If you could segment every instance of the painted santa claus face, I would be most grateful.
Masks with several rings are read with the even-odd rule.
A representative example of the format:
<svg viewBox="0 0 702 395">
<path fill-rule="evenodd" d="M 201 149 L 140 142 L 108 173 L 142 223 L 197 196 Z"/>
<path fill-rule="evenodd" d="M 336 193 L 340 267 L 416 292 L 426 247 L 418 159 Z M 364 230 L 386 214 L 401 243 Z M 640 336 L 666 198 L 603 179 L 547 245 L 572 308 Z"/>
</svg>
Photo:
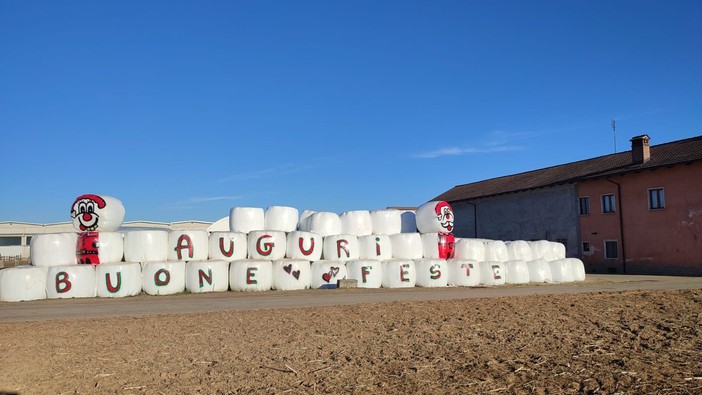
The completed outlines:
<svg viewBox="0 0 702 395">
<path fill-rule="evenodd" d="M 91 232 L 95 231 L 104 232 L 110 232 L 115 231 L 121 226 L 125 212 L 123 205 L 119 200 L 109 196 L 102 195 L 86 194 L 78 197 L 74 202 L 71 209 L 71 216 L 75 230 L 79 232 Z"/>
<path fill-rule="evenodd" d="M 99 211 L 105 207 L 105 201 L 100 196 L 94 195 L 82 195 L 77 198 L 73 204 L 71 212 L 71 216 L 75 227 L 81 231 L 96 231 L 98 228 L 100 218 Z"/>
<path fill-rule="evenodd" d="M 452 233 L 454 226 L 454 214 L 452 209 L 448 202 L 442 201 L 431 201 L 421 205 L 417 208 L 415 217 L 416 221 L 416 226 L 420 233 Z"/>
<path fill-rule="evenodd" d="M 445 202 L 440 202 L 435 206 L 435 211 L 437 215 L 437 218 L 442 227 L 448 232 L 452 232 L 454 222 L 454 218 L 452 210 L 449 204 Z"/>
</svg>

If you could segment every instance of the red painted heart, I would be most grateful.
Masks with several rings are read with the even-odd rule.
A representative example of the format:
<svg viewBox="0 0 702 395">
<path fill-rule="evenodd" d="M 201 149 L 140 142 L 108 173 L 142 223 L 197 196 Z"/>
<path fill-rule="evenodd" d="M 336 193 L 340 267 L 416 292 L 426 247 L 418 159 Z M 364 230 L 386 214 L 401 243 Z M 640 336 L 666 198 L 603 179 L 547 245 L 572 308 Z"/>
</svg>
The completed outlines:
<svg viewBox="0 0 702 395">
<path fill-rule="evenodd" d="M 332 277 L 336 277 L 339 271 L 339 267 L 330 267 L 330 271 L 322 275 L 323 280 L 328 283 L 330 282 Z"/>
</svg>

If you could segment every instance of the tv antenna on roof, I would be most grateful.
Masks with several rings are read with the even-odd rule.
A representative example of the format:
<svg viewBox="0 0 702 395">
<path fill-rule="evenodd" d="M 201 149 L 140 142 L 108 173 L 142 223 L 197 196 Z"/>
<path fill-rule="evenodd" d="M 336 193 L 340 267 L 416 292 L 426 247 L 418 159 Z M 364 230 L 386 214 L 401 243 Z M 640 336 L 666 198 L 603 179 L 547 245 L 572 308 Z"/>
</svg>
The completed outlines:
<svg viewBox="0 0 702 395">
<path fill-rule="evenodd" d="M 616 121 L 613 119 L 611 119 L 611 126 L 613 131 L 614 147 L 614 153 L 617 153 L 616 140 Z"/>
</svg>

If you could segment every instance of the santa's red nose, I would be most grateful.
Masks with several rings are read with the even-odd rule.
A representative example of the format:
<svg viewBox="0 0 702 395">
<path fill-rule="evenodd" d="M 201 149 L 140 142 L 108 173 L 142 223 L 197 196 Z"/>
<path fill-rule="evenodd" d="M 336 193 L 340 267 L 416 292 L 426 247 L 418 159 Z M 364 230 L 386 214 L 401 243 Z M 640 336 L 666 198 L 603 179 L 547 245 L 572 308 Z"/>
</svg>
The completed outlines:
<svg viewBox="0 0 702 395">
<path fill-rule="evenodd" d="M 84 213 L 82 216 L 84 221 L 90 221 L 92 219 L 92 215 L 89 213 Z"/>
</svg>

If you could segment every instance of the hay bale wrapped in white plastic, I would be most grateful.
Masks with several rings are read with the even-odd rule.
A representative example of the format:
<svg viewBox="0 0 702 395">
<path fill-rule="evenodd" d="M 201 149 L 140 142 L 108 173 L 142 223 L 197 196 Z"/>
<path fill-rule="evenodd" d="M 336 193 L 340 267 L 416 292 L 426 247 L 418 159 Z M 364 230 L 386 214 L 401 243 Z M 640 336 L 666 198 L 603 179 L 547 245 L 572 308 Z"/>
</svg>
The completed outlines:
<svg viewBox="0 0 702 395">
<path fill-rule="evenodd" d="M 169 232 L 168 241 L 168 261 L 174 261 L 208 260 L 209 236 L 206 230 L 173 230 Z"/>
<path fill-rule="evenodd" d="M 233 207 L 230 211 L 230 231 L 247 234 L 252 231 L 257 230 L 265 230 L 265 214 L 263 208 L 253 207 Z"/>
<path fill-rule="evenodd" d="M 416 276 L 416 286 L 423 287 L 446 287 L 448 284 L 448 269 L 446 260 L 442 259 L 430 259 L 424 258 L 414 260 L 417 273 Z"/>
<path fill-rule="evenodd" d="M 382 262 L 383 269 L 382 270 L 383 274 L 382 285 L 383 288 L 413 288 L 416 284 L 416 267 L 413 259 L 391 259 Z"/>
<path fill-rule="evenodd" d="M 142 268 L 140 263 L 136 262 L 121 262 L 117 263 L 102 263 L 96 267 L 96 275 L 97 297 L 118 298 L 138 295 L 142 290 Z"/>
<path fill-rule="evenodd" d="M 549 242 L 553 255 L 554 259 L 565 259 L 566 257 L 566 246 L 563 244 L 559 242 Z"/>
<path fill-rule="evenodd" d="M 359 259 L 360 252 L 360 248 L 357 236 L 342 234 L 344 235 L 334 235 L 325 237 L 323 244 L 323 257 L 325 260 L 340 261 L 345 261 Z"/>
<path fill-rule="evenodd" d="M 402 259 L 421 259 L 423 256 L 423 246 L 421 236 L 419 233 L 399 233 L 397 234 L 393 234 L 389 236 L 391 241 L 393 258 Z"/>
<path fill-rule="evenodd" d="M 44 266 L 37 267 L 33 266 L 25 265 L 0 270 L 0 301 L 9 302 L 39 300 L 47 298 L 46 286 L 48 267 Z"/>
<path fill-rule="evenodd" d="M 322 260 L 312 262 L 311 267 L 312 274 L 311 275 L 311 288 L 336 288 L 338 280 L 347 279 L 347 270 L 345 262 L 339 261 Z"/>
<path fill-rule="evenodd" d="M 65 265 L 63 266 L 52 266 L 48 268 L 46 284 L 46 294 L 49 299 L 96 297 L 96 275 L 95 266 L 91 265 Z"/>
<path fill-rule="evenodd" d="M 522 260 L 509 260 L 505 262 L 506 279 L 506 283 L 511 284 L 525 284 L 530 282 L 529 273 L 529 269 L 526 261 Z"/>
<path fill-rule="evenodd" d="M 372 221 L 372 234 L 385 234 L 390 235 L 402 232 L 402 219 L 400 211 L 392 209 L 384 209 L 382 210 L 372 210 L 370 213 Z"/>
<path fill-rule="evenodd" d="M 243 260 L 237 260 L 230 263 L 229 280 L 231 291 L 267 291 L 271 289 L 273 280 L 272 271 L 272 261 L 268 260 L 256 260 L 247 259 Z"/>
<path fill-rule="evenodd" d="M 547 250 L 550 250 L 550 246 L 548 241 L 542 240 L 538 240 L 536 241 L 529 241 L 528 244 L 532 253 L 532 260 L 541 259 L 550 260 L 543 257 L 546 255 L 551 256 L 550 251 L 547 255 Z"/>
<path fill-rule="evenodd" d="M 292 290 L 300 290 L 310 288 L 311 282 L 311 266 L 309 261 L 294 259 L 273 260 L 272 266 L 273 274 L 272 289 L 285 291 Z"/>
<path fill-rule="evenodd" d="M 343 212 L 340 216 L 341 226 L 341 234 L 348 234 L 356 236 L 363 236 L 372 234 L 373 228 L 371 216 L 370 212 L 366 210 L 355 210 Z"/>
<path fill-rule="evenodd" d="M 264 229 L 269 230 L 287 232 L 291 232 L 296 230 L 299 221 L 298 212 L 296 208 L 284 206 L 271 206 L 266 209 L 264 221 Z"/>
<path fill-rule="evenodd" d="M 76 254 L 77 241 L 78 235 L 75 233 L 56 233 L 52 234 L 38 234 L 33 236 L 30 243 L 30 257 L 32 266 L 44 266 L 42 267 L 70 265 L 77 263 Z"/>
<path fill-rule="evenodd" d="M 151 295 L 169 295 L 179 293 L 185 291 L 185 263 L 180 261 L 169 261 L 165 262 L 148 262 L 143 264 L 142 277 L 142 288 L 145 293 Z"/>
<path fill-rule="evenodd" d="M 165 230 L 131 230 L 124 233 L 124 259 L 128 262 L 159 262 L 166 261 L 168 257 L 168 242 L 169 232 Z"/>
<path fill-rule="evenodd" d="M 455 244 L 455 249 L 454 258 L 462 260 L 472 260 L 480 262 L 485 260 L 485 246 L 482 239 L 464 238 L 457 238 Z"/>
<path fill-rule="evenodd" d="M 498 240 L 488 240 L 484 242 L 485 248 L 485 261 L 493 261 L 504 262 L 510 259 L 509 257 L 506 245 L 504 241 Z"/>
<path fill-rule="evenodd" d="M 447 261 L 448 273 L 448 285 L 455 286 L 478 286 L 480 282 L 480 269 L 478 261 L 466 259 L 452 259 Z"/>
<path fill-rule="evenodd" d="M 551 269 L 552 278 L 554 282 L 572 282 L 575 280 L 575 276 L 574 269 L 571 263 L 568 259 L 560 259 L 556 260 L 548 261 Z"/>
<path fill-rule="evenodd" d="M 551 261 L 559 259 L 554 252 L 554 247 L 551 241 L 543 240 L 529 242 L 530 248 L 532 251 L 532 259 L 543 259 L 547 261 Z"/>
<path fill-rule="evenodd" d="M 77 197 L 72 206 L 70 213 L 72 220 L 74 229 L 79 232 L 113 232 L 118 230 L 122 224 L 125 213 L 125 210 L 121 201 L 113 197 L 104 195 L 87 194 Z"/>
<path fill-rule="evenodd" d="M 222 260 L 208 260 L 204 261 L 191 261 L 186 263 L 185 288 L 189 293 L 224 292 L 229 290 L 229 262 Z"/>
<path fill-rule="evenodd" d="M 302 210 L 304 211 L 300 214 L 300 218 L 299 218 L 297 230 L 302 231 L 309 231 L 310 229 L 310 220 L 312 215 L 316 213 L 317 213 L 317 211 L 309 210 Z"/>
<path fill-rule="evenodd" d="M 416 218 L 416 214 L 414 210 L 405 210 L 401 212 L 401 233 L 412 233 L 417 232 Z"/>
<path fill-rule="evenodd" d="M 383 267 L 381 261 L 370 259 L 360 259 L 358 260 L 353 260 L 346 262 L 347 272 L 347 278 L 357 280 L 357 288 L 381 288 L 383 277 Z"/>
<path fill-rule="evenodd" d="M 498 261 L 484 261 L 479 263 L 480 269 L 480 284 L 483 285 L 495 286 L 504 285 L 506 282 L 506 276 L 504 262 Z"/>
<path fill-rule="evenodd" d="M 119 232 L 99 232 L 99 247 L 98 251 L 101 264 L 104 263 L 117 263 L 122 262 L 124 255 L 124 235 Z"/>
<path fill-rule="evenodd" d="M 280 231 L 252 231 L 248 233 L 247 249 L 249 258 L 252 259 L 275 260 L 284 258 L 286 253 L 287 243 L 287 237 L 285 233 Z"/>
<path fill-rule="evenodd" d="M 230 261 L 244 259 L 247 257 L 248 248 L 247 241 L 247 234 L 236 232 L 213 232 L 209 234 L 208 243 L 208 258 L 212 260 L 221 260 Z"/>
<path fill-rule="evenodd" d="M 416 225 L 420 233 L 432 233 L 436 232 L 441 233 L 450 233 L 453 231 L 454 223 L 454 217 L 452 208 L 447 202 L 441 201 L 431 201 L 418 207 L 416 213 Z"/>
<path fill-rule="evenodd" d="M 508 260 L 522 260 L 527 262 L 532 260 L 532 254 L 531 249 L 526 241 L 522 240 L 517 240 L 515 241 L 506 241 L 505 244 L 507 249 L 508 255 Z"/>
<path fill-rule="evenodd" d="M 574 276 L 574 281 L 580 282 L 581 281 L 585 281 L 586 277 L 585 267 L 583 263 L 580 259 L 576 258 L 566 258 L 571 264 Z"/>
<path fill-rule="evenodd" d="M 553 281 L 552 278 L 550 265 L 547 260 L 541 259 L 537 259 L 526 262 L 529 270 L 529 278 L 530 282 L 535 283 L 549 283 Z"/>
<path fill-rule="evenodd" d="M 324 237 L 341 234 L 341 221 L 338 214 L 331 212 L 319 212 L 312 214 L 308 221 L 309 231 L 316 233 Z"/>
<path fill-rule="evenodd" d="M 360 236 L 359 241 L 360 251 L 359 255 L 360 259 L 388 260 L 392 258 L 392 244 L 388 235 L 374 234 L 375 235 Z"/>
<path fill-rule="evenodd" d="M 315 233 L 304 231 L 295 231 L 287 234 L 287 239 L 286 258 L 293 259 L 302 259 L 312 261 L 320 260 L 323 252 L 323 237 Z"/>
<path fill-rule="evenodd" d="M 423 256 L 424 258 L 435 259 L 450 259 L 454 258 L 455 248 L 455 238 L 453 234 L 447 233 L 421 233 Z"/>
</svg>

